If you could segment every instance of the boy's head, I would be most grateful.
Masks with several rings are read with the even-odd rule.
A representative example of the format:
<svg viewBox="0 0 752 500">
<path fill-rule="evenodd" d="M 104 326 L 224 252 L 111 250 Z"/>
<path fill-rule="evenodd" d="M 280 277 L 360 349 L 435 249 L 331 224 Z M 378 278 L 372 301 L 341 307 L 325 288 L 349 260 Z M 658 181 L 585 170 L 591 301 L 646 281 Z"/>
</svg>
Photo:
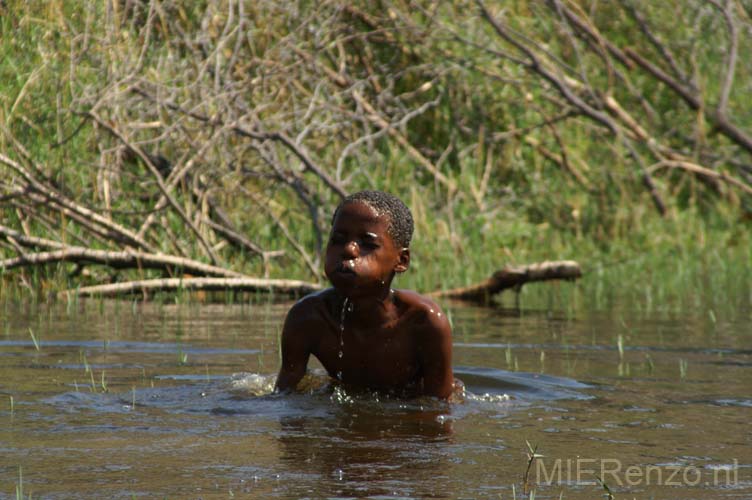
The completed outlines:
<svg viewBox="0 0 752 500">
<path fill-rule="evenodd" d="M 409 246 L 413 228 L 413 220 L 409 210 L 400 200 L 392 195 L 378 191 L 361 191 L 345 198 L 334 212 L 330 236 L 326 251 L 325 273 L 334 287 L 351 299 L 358 296 L 380 296 L 389 291 L 391 282 L 395 274 L 407 271 L 410 261 L 410 251 Z"/>
<path fill-rule="evenodd" d="M 343 199 L 334 212 L 332 219 L 333 223 L 338 213 L 343 206 L 350 203 L 361 203 L 371 208 L 380 217 L 385 217 L 387 220 L 387 232 L 396 246 L 405 249 L 409 248 L 410 243 L 414 227 L 413 217 L 409 209 L 399 198 L 386 192 L 369 190 L 365 190 L 350 195 Z"/>
</svg>

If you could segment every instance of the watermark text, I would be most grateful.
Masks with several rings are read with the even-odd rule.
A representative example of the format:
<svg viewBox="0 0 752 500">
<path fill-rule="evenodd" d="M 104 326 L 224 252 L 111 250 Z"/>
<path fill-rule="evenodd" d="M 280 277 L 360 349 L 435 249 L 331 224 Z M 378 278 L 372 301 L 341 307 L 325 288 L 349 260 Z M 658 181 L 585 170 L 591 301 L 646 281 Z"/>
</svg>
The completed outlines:
<svg viewBox="0 0 752 500">
<path fill-rule="evenodd" d="M 536 460 L 536 479 L 538 484 L 594 484 L 602 482 L 610 486 L 629 487 L 657 485 L 662 486 L 733 486 L 738 484 L 738 460 L 734 459 L 733 463 L 712 467 L 698 467 L 691 465 L 628 465 L 617 459 L 592 459 L 584 458 L 545 460 L 541 458 Z"/>
</svg>

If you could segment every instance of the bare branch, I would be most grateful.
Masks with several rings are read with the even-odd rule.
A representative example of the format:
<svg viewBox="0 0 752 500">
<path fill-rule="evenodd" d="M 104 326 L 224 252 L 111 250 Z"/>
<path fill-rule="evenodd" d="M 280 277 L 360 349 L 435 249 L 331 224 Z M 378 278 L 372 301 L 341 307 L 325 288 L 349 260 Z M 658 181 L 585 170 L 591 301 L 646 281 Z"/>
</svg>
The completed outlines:
<svg viewBox="0 0 752 500">
<path fill-rule="evenodd" d="M 202 275 L 232 277 L 243 277 L 243 274 L 226 269 L 202 263 L 194 260 L 167 255 L 153 254 L 137 251 L 114 251 L 98 250 L 73 246 L 68 246 L 59 250 L 35 253 L 26 253 L 19 257 L 7 259 L 0 261 L 0 269 L 6 271 L 18 267 L 64 262 L 69 262 L 82 264 L 89 263 L 104 265 L 116 269 L 145 269 L 176 270 L 196 275 Z"/>
<path fill-rule="evenodd" d="M 132 142 L 113 126 L 103 120 L 94 112 L 91 111 L 87 113 L 92 119 L 116 137 L 125 145 L 136 153 L 153 175 L 158 186 L 163 195 L 184 222 L 192 231 L 203 248 L 206 254 L 215 265 L 218 260 L 210 246 L 205 240 L 203 236 L 197 227 L 193 223 L 175 199 L 171 196 L 170 191 L 164 182 L 160 173 L 152 160 L 139 146 Z"/>
<path fill-rule="evenodd" d="M 283 132 L 273 132 L 250 130 L 236 122 L 228 125 L 232 131 L 242 136 L 252 138 L 261 141 L 270 140 L 280 142 L 287 148 L 302 162 L 305 167 L 317 176 L 331 189 L 341 197 L 347 196 L 347 192 L 311 159 L 310 155 L 299 145 Z M 176 104 L 160 101 L 142 89 L 136 88 L 134 91 L 145 97 L 169 108 L 178 111 L 204 123 L 216 126 L 224 126 L 227 124 L 216 118 L 212 119 L 204 115 L 189 111 Z"/>
<path fill-rule="evenodd" d="M 662 70 L 630 48 L 626 48 L 625 53 L 641 67 L 661 81 L 677 94 L 694 110 L 699 110 L 704 109 L 701 98 L 685 85 L 677 81 Z M 709 119 L 723 134 L 752 154 L 752 136 L 750 136 L 729 120 L 725 114 L 721 114 L 717 112 L 705 113 Z"/>
<path fill-rule="evenodd" d="M 214 143 L 215 138 L 219 136 L 219 129 L 215 129 L 211 137 L 204 141 L 201 147 L 191 156 L 189 160 L 174 168 L 167 180 L 167 188 L 170 193 L 182 180 L 188 176 L 190 172 L 205 153 Z M 153 209 L 153 211 L 144 221 L 139 230 L 138 234 L 143 237 L 156 220 L 158 213 L 167 206 L 169 199 L 163 192 Z"/>
<path fill-rule="evenodd" d="M 261 248 L 260 247 L 232 229 L 215 222 L 209 218 L 205 218 L 202 220 L 218 233 L 224 237 L 229 241 L 260 256 L 266 260 L 267 258 L 280 257 L 286 253 L 283 251 L 266 251 Z"/>
<path fill-rule="evenodd" d="M 365 109 L 368 119 L 381 128 L 386 130 L 407 152 L 414 159 L 425 169 L 434 176 L 435 179 L 452 193 L 456 190 L 456 183 L 443 174 L 423 155 L 395 128 L 391 126 L 369 102 L 362 97 L 358 91 L 353 90 L 352 94 L 354 99 Z"/>
<path fill-rule="evenodd" d="M 348 193 L 322 169 L 316 165 L 304 149 L 297 144 L 283 132 L 258 132 L 246 129 L 236 124 L 231 126 L 232 130 L 241 135 L 263 141 L 268 140 L 278 141 L 285 145 L 294 155 L 300 159 L 307 169 L 315 173 L 325 184 L 342 198 L 346 197 Z"/>
<path fill-rule="evenodd" d="M 563 76 L 555 74 L 532 50 L 514 37 L 506 28 L 503 24 L 494 17 L 486 7 L 482 0 L 476 0 L 481 10 L 482 15 L 491 25 L 498 35 L 523 53 L 528 59 L 526 66 L 531 70 L 537 73 L 558 89 L 561 94 L 584 114 L 590 117 L 600 124 L 606 127 L 614 134 L 618 136 L 618 127 L 602 112 L 589 105 L 576 94 Z"/>
<path fill-rule="evenodd" d="M 752 195 L 752 186 L 745 183 L 724 173 L 709 169 L 693 163 L 686 161 L 663 160 L 652 165 L 646 169 L 651 173 L 664 168 L 680 169 L 705 176 L 719 179 L 738 188 L 747 194 Z"/>
<path fill-rule="evenodd" d="M 537 73 L 552 84 L 568 102 L 597 123 L 605 127 L 616 136 L 624 145 L 638 164 L 641 170 L 641 176 L 643 183 L 649 192 L 656 208 L 662 216 L 667 214 L 666 206 L 650 175 L 645 169 L 644 162 L 632 143 L 622 134 L 619 125 L 607 114 L 594 108 L 579 97 L 566 77 L 555 72 L 530 48 L 521 41 L 516 39 L 506 27 L 489 12 L 482 0 L 476 0 L 483 16 L 491 25 L 499 36 L 522 52 L 529 60 L 526 68 Z"/>
<path fill-rule="evenodd" d="M 69 199 L 52 188 L 41 183 L 25 169 L 21 165 L 4 155 L 0 153 L 0 163 L 4 164 L 12 169 L 22 177 L 28 184 L 29 188 L 44 198 L 59 205 L 62 213 L 74 214 L 101 226 L 107 230 L 117 235 L 129 244 L 148 251 L 152 251 L 152 247 L 146 243 L 143 239 L 128 229 Z"/>
<path fill-rule="evenodd" d="M 23 246 L 33 248 L 58 249 L 66 248 L 64 244 L 59 242 L 42 238 L 27 236 L 12 229 L 4 225 L 0 225 L 0 234 L 8 239 L 12 238 L 17 242 Z"/>
<path fill-rule="evenodd" d="M 644 16 L 635 6 L 631 0 L 621 0 L 621 3 L 635 20 L 643 34 L 647 37 L 650 42 L 667 62 L 674 74 L 678 77 L 680 81 L 688 82 L 689 80 L 685 73 L 680 69 L 675 57 L 669 47 L 658 38 L 653 32 Z M 626 64 L 631 67 L 631 63 Z"/>
<path fill-rule="evenodd" d="M 267 202 L 259 197 L 257 194 L 243 188 L 243 190 L 248 196 L 252 197 L 257 204 L 273 219 L 275 223 L 280 229 L 285 237 L 300 255 L 312 274 L 317 278 L 321 278 L 321 272 L 301 244 L 294 238 L 284 222 L 279 219 L 269 207 Z"/>
<path fill-rule="evenodd" d="M 717 115 L 725 117 L 727 113 L 729 95 L 733 86 L 735 71 L 737 63 L 738 51 L 739 44 L 738 27 L 734 17 L 735 0 L 727 0 L 725 7 L 723 9 L 715 0 L 709 0 L 711 4 L 715 6 L 721 10 L 725 20 L 728 32 L 729 40 L 729 47 L 726 56 L 726 68 L 718 104 L 717 107 Z"/>
<path fill-rule="evenodd" d="M 64 291 L 58 294 L 58 298 L 68 298 L 72 296 L 97 297 L 109 297 L 140 293 L 160 291 L 169 291 L 173 292 L 185 290 L 245 291 L 249 292 L 260 291 L 287 295 L 300 296 L 320 290 L 320 285 L 303 281 L 293 280 L 264 279 L 245 277 L 247 278 L 170 278 L 134 281 L 85 287 Z"/>
</svg>

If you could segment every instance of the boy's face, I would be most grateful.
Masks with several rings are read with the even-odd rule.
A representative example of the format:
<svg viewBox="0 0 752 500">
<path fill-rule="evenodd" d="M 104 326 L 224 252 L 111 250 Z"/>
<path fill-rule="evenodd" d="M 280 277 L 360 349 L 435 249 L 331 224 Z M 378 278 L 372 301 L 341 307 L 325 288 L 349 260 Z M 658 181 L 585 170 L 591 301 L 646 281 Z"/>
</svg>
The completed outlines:
<svg viewBox="0 0 752 500">
<path fill-rule="evenodd" d="M 388 222 L 386 216 L 380 216 L 368 205 L 358 202 L 351 202 L 341 207 L 334 220 L 326 251 L 325 272 L 333 286 L 348 297 L 374 295 L 379 294 L 384 288 L 389 286 L 395 272 L 403 272 L 408 268 L 410 255 L 409 249 L 398 247 L 387 232 Z"/>
</svg>

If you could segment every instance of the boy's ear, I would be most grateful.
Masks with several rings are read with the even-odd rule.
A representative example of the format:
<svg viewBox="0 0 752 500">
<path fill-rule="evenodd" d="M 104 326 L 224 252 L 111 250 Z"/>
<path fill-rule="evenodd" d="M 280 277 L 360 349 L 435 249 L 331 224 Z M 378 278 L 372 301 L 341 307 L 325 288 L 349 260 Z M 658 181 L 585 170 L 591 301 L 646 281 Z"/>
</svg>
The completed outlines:
<svg viewBox="0 0 752 500">
<path fill-rule="evenodd" d="M 399 273 L 403 273 L 409 268 L 410 258 L 410 252 L 409 248 L 402 248 L 399 254 L 398 262 L 395 268 L 395 272 Z"/>
</svg>

